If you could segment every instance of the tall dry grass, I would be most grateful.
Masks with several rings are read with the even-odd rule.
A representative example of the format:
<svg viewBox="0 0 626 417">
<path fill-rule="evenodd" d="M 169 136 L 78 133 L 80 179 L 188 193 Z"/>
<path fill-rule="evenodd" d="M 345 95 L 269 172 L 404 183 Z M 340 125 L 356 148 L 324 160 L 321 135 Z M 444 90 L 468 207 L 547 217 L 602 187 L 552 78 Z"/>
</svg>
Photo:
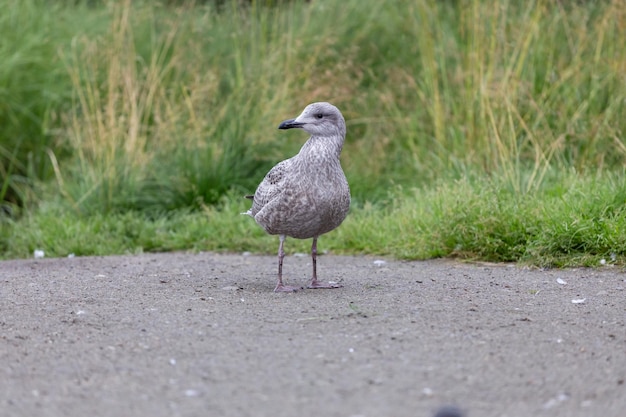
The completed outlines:
<svg viewBox="0 0 626 417">
<path fill-rule="evenodd" d="M 29 77 L 10 87 L 32 85 L 47 94 L 25 95 L 40 105 L 41 96 L 55 98 L 36 107 L 11 102 L 11 109 L 31 108 L 37 110 L 12 119 L 17 127 L 32 121 L 27 135 L 8 146 L 0 142 L 0 194 L 16 184 L 15 168 L 31 184 L 47 177 L 28 173 L 38 160 L 14 145 L 22 141 L 54 163 L 55 181 L 40 183 L 45 193 L 30 194 L 35 200 L 19 223 L 0 217 L 0 252 L 23 257 L 39 246 L 58 255 L 194 248 L 266 251 L 272 240 L 236 213 L 246 209 L 239 196 L 251 192 L 271 165 L 297 152 L 306 137 L 300 132 L 276 132 L 279 121 L 296 115 L 309 101 L 328 100 L 342 108 L 349 127 L 342 159 L 353 192 L 353 212 L 343 226 L 323 241 L 330 249 L 389 254 L 409 258 L 452 255 L 501 261 L 523 260 L 542 265 L 596 265 L 600 259 L 624 259 L 623 226 L 626 111 L 626 10 L 622 1 L 562 2 L 555 0 L 507 1 L 363 0 L 293 1 L 269 8 L 256 1 L 243 8 L 238 1 L 177 6 L 159 2 L 107 2 L 105 6 L 46 8 L 44 2 L 0 0 L 25 22 L 45 22 L 30 25 L 26 47 L 0 57 L 29 56 L 36 65 L 21 65 L 29 60 L 5 60 Z M 57 22 L 73 22 L 73 37 L 52 36 Z M 14 27 L 1 15 L 0 34 L 13 34 Z M 49 42 L 44 49 L 35 47 L 42 38 Z"/>
<path fill-rule="evenodd" d="M 390 186 L 424 187 L 436 180 L 486 175 L 507 179 L 508 186 L 518 193 L 531 192 L 558 178 L 561 171 L 591 172 L 620 169 L 626 156 L 624 143 L 626 82 L 625 9 L 621 0 L 567 4 L 553 0 L 519 2 L 400 0 L 385 3 L 370 1 L 291 2 L 270 8 L 253 1 L 248 8 L 233 0 L 220 7 L 206 5 L 165 6 L 160 3 L 138 3 L 125 0 L 97 9 L 109 26 L 104 34 L 84 28 L 71 44 L 58 47 L 72 87 L 72 110 L 62 114 L 55 139 L 64 146 L 48 146 L 61 193 L 76 211 L 147 210 L 160 211 L 213 204 L 231 188 L 250 193 L 270 165 L 296 152 L 304 137 L 274 132 L 278 121 L 296 115 L 304 105 L 317 100 L 330 100 L 345 111 L 349 133 L 343 157 L 356 204 L 384 199 Z"/>
</svg>

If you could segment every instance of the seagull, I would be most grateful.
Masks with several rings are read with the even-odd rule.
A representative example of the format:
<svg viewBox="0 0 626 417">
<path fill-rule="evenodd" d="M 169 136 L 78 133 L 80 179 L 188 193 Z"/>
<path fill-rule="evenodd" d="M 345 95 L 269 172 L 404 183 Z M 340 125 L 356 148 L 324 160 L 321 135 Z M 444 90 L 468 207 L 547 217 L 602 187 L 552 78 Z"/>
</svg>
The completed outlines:
<svg viewBox="0 0 626 417">
<path fill-rule="evenodd" d="M 350 193 L 348 183 L 340 163 L 340 156 L 346 133 L 345 121 L 339 109 L 330 103 L 318 102 L 307 106 L 297 118 L 283 121 L 277 128 L 282 130 L 296 128 L 302 129 L 311 135 L 298 154 L 277 164 L 266 175 L 253 196 L 245 196 L 253 200 L 252 207 L 245 214 L 251 216 L 269 234 L 279 236 L 278 260 L 278 280 L 274 292 L 294 292 L 300 288 L 283 284 L 282 270 L 284 255 L 284 243 L 287 236 L 299 239 L 313 239 L 311 250 L 313 272 L 308 288 L 340 288 L 339 284 L 319 282 L 316 271 L 317 243 L 319 236 L 337 228 L 347 216 L 350 204 Z"/>
</svg>

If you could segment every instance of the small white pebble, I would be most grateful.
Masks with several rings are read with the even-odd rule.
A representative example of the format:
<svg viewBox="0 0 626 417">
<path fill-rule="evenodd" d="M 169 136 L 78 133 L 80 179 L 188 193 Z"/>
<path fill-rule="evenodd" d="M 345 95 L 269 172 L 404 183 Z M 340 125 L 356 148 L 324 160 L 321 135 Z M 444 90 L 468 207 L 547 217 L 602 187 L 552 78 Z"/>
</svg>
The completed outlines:
<svg viewBox="0 0 626 417">
<path fill-rule="evenodd" d="M 383 260 L 374 260 L 373 263 L 376 266 L 380 266 L 378 267 L 385 265 L 387 262 Z"/>
<path fill-rule="evenodd" d="M 434 394 L 433 390 L 431 388 L 427 387 L 426 387 L 422 390 L 422 394 L 423 394 L 430 397 L 431 396 Z"/>
<path fill-rule="evenodd" d="M 250 256 L 251 254 L 251 252 L 247 251 L 246 251 L 242 253 L 242 256 Z"/>
<path fill-rule="evenodd" d="M 544 404 L 542 408 L 545 409 L 549 409 L 554 407 L 569 399 L 569 394 L 564 393 L 562 393 L 553 398 L 552 398 L 545 403 Z"/>
<path fill-rule="evenodd" d="M 304 257 L 308 256 L 307 254 L 303 253 L 294 253 L 293 256 L 296 257 Z"/>
<path fill-rule="evenodd" d="M 43 250 L 39 249 L 35 249 L 34 252 L 34 258 L 37 259 L 44 258 L 45 256 L 45 252 Z"/>
<path fill-rule="evenodd" d="M 570 301 L 574 304 L 581 304 L 585 302 L 586 300 L 586 298 L 581 298 L 583 299 L 573 299 Z"/>
<path fill-rule="evenodd" d="M 560 278 L 557 278 L 556 282 L 561 285 L 566 285 L 567 283 L 567 282 Z"/>
<path fill-rule="evenodd" d="M 602 259 L 598 262 L 602 265 L 605 265 L 606 263 L 606 259 L 603 258 L 604 259 Z"/>
<path fill-rule="evenodd" d="M 176 366 L 176 360 L 175 358 L 171 358 L 169 361 L 170 365 L 174 366 L 175 364 Z"/>
<path fill-rule="evenodd" d="M 351 353 L 354 353 L 354 348 L 350 348 L 347 350 Z"/>
<path fill-rule="evenodd" d="M 75 254 L 73 253 L 71 253 L 66 257 L 70 258 L 74 258 L 75 256 Z"/>
<path fill-rule="evenodd" d="M 186 390 L 185 391 L 185 396 L 190 397 L 196 397 L 200 395 L 199 391 L 198 391 L 194 389 L 188 389 Z"/>
</svg>

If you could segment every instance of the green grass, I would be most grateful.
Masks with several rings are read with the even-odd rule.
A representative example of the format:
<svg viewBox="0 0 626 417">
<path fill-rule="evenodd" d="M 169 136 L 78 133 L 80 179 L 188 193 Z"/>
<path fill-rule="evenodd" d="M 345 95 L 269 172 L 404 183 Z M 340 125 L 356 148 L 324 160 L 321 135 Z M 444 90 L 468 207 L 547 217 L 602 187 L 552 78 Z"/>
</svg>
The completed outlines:
<svg viewBox="0 0 626 417">
<path fill-rule="evenodd" d="M 623 175 L 599 179 L 581 179 L 572 173 L 566 180 L 540 191 L 521 195 L 498 182 L 478 179 L 443 183 L 425 190 L 414 190 L 409 194 L 399 189 L 389 195 L 390 201 L 384 209 L 368 204 L 354 209 L 341 227 L 320 239 L 319 250 L 334 253 L 359 253 L 389 255 L 404 259 L 423 259 L 444 257 L 501 262 L 519 261 L 544 267 L 585 265 L 598 266 L 603 258 L 609 264 L 623 264 L 626 248 L 623 232 L 626 226 L 626 182 Z M 217 204 L 200 211 L 178 211 L 150 220 L 141 213 L 132 211 L 116 214 L 77 217 L 57 206 L 44 207 L 38 212 L 4 228 L 2 239 L 7 245 L 4 251 L 5 257 L 28 257 L 37 249 L 43 249 L 48 256 L 84 255 L 178 250 L 249 251 L 272 254 L 276 252 L 278 240 L 275 236 L 268 236 L 249 217 L 238 214 L 247 208 L 247 204 L 241 196 L 228 195 Z M 286 248 L 289 253 L 308 252 L 310 241 L 289 239 Z"/>
<path fill-rule="evenodd" d="M 0 0 L 0 7 L 12 11 L 0 17 L 0 37 L 13 41 L 0 43 L 0 56 L 6 64 L 0 72 L 1 123 L 6 127 L 0 134 L 0 257 L 27 257 L 38 247 L 55 256 L 192 249 L 274 251 L 275 239 L 267 236 L 250 219 L 237 214 L 247 208 L 239 195 L 250 193 L 274 163 L 296 153 L 305 139 L 303 134 L 278 132 L 275 127 L 313 101 L 331 101 L 342 109 L 349 129 L 342 160 L 353 194 L 353 210 L 343 226 L 319 242 L 335 252 L 385 254 L 410 259 L 450 256 L 497 261 L 520 261 L 540 265 L 595 265 L 602 259 L 620 264 L 624 258 L 624 175 L 626 116 L 626 47 L 626 12 L 619 0 L 596 2 L 516 1 L 350 0 L 271 2 L 204 2 L 194 5 L 125 1 L 66 6 L 34 0 Z M 308 243 L 291 241 L 291 251 L 306 251 Z"/>
<path fill-rule="evenodd" d="M 58 141 L 58 129 L 71 103 L 71 82 L 59 56 L 59 49 L 70 43 L 77 32 L 87 28 L 95 35 L 106 29 L 97 20 L 103 13 L 89 12 L 83 7 L 63 8 L 56 2 L 50 4 L 33 0 L 1 0 L 0 7 L 3 11 L 0 15 L 0 59 L 2 63 L 0 70 L 0 175 L 0 202 L 7 210 L 32 198 L 30 187 L 37 181 L 51 179 L 52 168 L 45 150 L 54 146 L 60 156 L 67 156 L 66 147 Z"/>
</svg>

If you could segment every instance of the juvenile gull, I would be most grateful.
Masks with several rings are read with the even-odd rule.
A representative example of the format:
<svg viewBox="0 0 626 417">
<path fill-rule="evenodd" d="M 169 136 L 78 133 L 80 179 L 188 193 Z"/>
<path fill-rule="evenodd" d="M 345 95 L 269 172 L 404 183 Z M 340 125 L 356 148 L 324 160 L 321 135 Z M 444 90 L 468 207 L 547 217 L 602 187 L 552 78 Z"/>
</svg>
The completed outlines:
<svg viewBox="0 0 626 417">
<path fill-rule="evenodd" d="M 313 273 L 308 288 L 337 288 L 341 285 L 318 282 L 316 268 L 317 240 L 319 236 L 338 227 L 346 217 L 350 204 L 349 186 L 339 160 L 346 133 L 345 121 L 340 111 L 333 105 L 323 102 L 309 104 L 297 118 L 284 121 L 277 127 L 281 129 L 300 128 L 312 135 L 296 155 L 279 163 L 270 170 L 256 190 L 254 196 L 245 196 L 253 199 L 252 207 L 245 214 L 250 215 L 270 235 L 279 235 L 278 264 L 278 281 L 274 292 L 292 292 L 298 288 L 284 285 L 282 277 L 282 270 L 284 255 L 284 242 L 287 236 L 299 239 L 313 238 L 311 250 Z"/>
</svg>

